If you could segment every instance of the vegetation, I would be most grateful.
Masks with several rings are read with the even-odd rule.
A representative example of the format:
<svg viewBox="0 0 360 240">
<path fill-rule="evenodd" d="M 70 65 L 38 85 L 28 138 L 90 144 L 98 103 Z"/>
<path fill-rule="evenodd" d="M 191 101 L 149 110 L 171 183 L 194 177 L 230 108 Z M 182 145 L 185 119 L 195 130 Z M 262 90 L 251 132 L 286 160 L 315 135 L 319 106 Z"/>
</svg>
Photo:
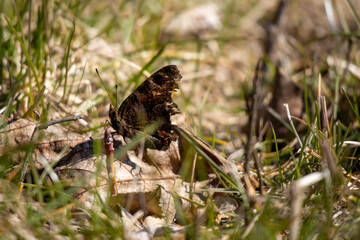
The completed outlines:
<svg viewBox="0 0 360 240">
<path fill-rule="evenodd" d="M 64 145 L 40 167 L 34 159 L 34 153 L 39 150 L 39 143 L 47 139 L 41 126 L 53 120 L 75 115 L 85 116 L 81 121 L 61 124 L 68 132 L 97 139 L 102 137 L 110 103 L 117 105 L 154 71 L 167 64 L 176 64 L 183 76 L 174 100 L 182 111 L 187 124 L 195 128 L 195 133 L 233 162 L 238 174 L 234 181 L 220 169 L 216 169 L 220 183 L 218 188 L 201 189 L 207 193 L 207 199 L 199 205 L 192 199 L 175 197 L 176 224 L 167 221 L 159 235 L 170 239 L 177 233 L 173 226 L 180 226 L 179 238 L 273 239 L 277 238 L 304 239 L 356 239 L 359 234 L 360 205 L 359 178 L 360 115 L 358 106 L 360 93 L 359 43 L 360 7 L 355 1 L 348 0 L 335 4 L 325 1 L 320 4 L 306 0 L 288 1 L 243 1 L 229 0 L 213 3 L 186 1 L 171 2 L 160 0 L 136 1 L 5 0 L 0 2 L 0 182 L 0 237 L 6 239 L 69 238 L 129 238 L 129 228 L 124 222 L 124 211 L 115 211 L 108 198 L 105 202 L 96 188 L 90 190 L 95 197 L 92 207 L 74 196 L 77 189 L 68 185 L 68 181 L 54 180 L 54 166 L 68 148 Z M 27 137 L 10 135 L 9 120 L 26 119 L 32 124 L 38 124 L 38 137 L 32 127 Z M 215 201 L 217 194 L 234 203 L 236 209 L 222 213 Z M 101 159 L 101 142 L 93 141 L 94 158 Z M 180 201 L 190 202 L 190 209 L 184 208 Z M 133 237 L 140 237 L 139 232 L 134 231 Z M 76 182 L 80 186 L 88 180 Z M 99 69 L 101 80 L 94 69 Z"/>
</svg>

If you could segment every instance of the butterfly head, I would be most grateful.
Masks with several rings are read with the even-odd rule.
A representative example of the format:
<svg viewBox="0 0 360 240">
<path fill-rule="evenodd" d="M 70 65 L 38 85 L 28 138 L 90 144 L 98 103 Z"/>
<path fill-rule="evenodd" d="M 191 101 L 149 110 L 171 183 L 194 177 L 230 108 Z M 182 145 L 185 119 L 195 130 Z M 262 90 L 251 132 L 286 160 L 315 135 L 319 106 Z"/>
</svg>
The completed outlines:
<svg viewBox="0 0 360 240">
<path fill-rule="evenodd" d="M 114 130 L 116 130 L 117 133 L 121 134 L 122 130 L 122 125 L 121 120 L 122 122 L 121 116 L 120 118 L 119 113 L 115 107 L 111 104 L 110 105 L 109 111 L 110 123 L 111 125 Z"/>
</svg>

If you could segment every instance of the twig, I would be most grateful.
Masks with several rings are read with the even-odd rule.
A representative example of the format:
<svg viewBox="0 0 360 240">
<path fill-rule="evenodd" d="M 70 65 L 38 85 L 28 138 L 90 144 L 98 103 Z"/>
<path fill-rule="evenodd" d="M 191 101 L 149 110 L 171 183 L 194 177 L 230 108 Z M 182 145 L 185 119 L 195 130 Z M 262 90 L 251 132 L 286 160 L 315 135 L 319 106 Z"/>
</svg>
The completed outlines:
<svg viewBox="0 0 360 240">
<path fill-rule="evenodd" d="M 73 116 L 68 117 L 61 119 L 55 120 L 42 124 L 41 125 L 37 127 L 37 130 L 47 129 L 49 126 L 61 123 L 72 121 L 76 121 L 80 119 L 83 119 L 83 116 L 79 115 L 75 115 Z"/>
<path fill-rule="evenodd" d="M 112 196 L 116 196 L 118 193 L 118 191 L 116 183 L 116 174 L 114 164 L 114 154 L 115 150 L 113 144 L 113 139 L 110 128 L 106 128 L 104 138 L 105 149 L 106 155 L 106 159 L 108 175 L 109 186 L 110 192 Z"/>
<path fill-rule="evenodd" d="M 258 109 L 259 105 L 259 100 L 260 96 L 259 95 L 261 79 L 259 73 L 263 67 L 263 61 L 264 60 L 260 59 L 257 64 L 253 81 L 254 88 L 253 101 L 249 117 L 249 123 L 250 125 L 248 135 L 248 141 L 246 147 L 246 151 L 244 168 L 245 172 L 244 176 L 245 180 L 245 186 L 249 195 L 253 191 L 249 190 L 252 188 L 249 178 L 249 171 L 250 173 L 249 164 L 252 156 L 254 154 L 255 136 L 254 137 L 256 125 Z M 261 174 L 260 168 L 260 164 L 255 160 L 255 165 L 257 169 L 260 186 L 261 189 L 260 194 L 263 194 L 263 180 Z M 251 198 L 253 196 L 248 196 Z"/>
</svg>

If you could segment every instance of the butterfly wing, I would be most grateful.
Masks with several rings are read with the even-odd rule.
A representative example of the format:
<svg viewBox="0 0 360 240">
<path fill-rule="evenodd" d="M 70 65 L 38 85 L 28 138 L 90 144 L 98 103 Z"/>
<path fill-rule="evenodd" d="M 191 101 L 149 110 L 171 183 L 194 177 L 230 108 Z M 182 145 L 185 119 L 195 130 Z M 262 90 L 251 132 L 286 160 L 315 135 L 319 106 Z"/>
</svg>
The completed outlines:
<svg viewBox="0 0 360 240">
<path fill-rule="evenodd" d="M 127 97 L 121 105 L 117 113 L 110 107 L 109 115 L 112 120 L 112 116 L 120 120 L 110 121 L 117 126 L 113 128 L 120 134 L 129 138 L 133 137 L 138 131 L 142 131 L 145 127 L 152 123 L 156 122 L 159 126 L 155 132 L 151 136 L 150 141 L 154 143 L 154 148 L 163 150 L 168 148 L 170 142 L 176 138 L 171 126 L 170 116 L 180 112 L 177 105 L 173 102 L 171 94 L 178 89 L 178 82 L 181 78 L 180 72 L 175 65 L 168 65 L 155 72 L 132 93 Z M 157 138 L 160 142 L 155 143 Z M 162 143 L 165 147 L 160 147 Z"/>
</svg>

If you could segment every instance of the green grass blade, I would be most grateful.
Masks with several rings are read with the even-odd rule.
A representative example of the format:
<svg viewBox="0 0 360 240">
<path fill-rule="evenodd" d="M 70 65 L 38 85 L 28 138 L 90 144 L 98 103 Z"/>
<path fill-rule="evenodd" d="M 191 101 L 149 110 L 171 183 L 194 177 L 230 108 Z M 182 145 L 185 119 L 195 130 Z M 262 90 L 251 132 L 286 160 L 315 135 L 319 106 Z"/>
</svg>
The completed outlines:
<svg viewBox="0 0 360 240">
<path fill-rule="evenodd" d="M 73 20 L 73 25 L 71 30 L 70 33 L 67 43 L 67 48 L 65 56 L 64 55 L 65 73 L 64 86 L 62 100 L 60 101 L 64 102 L 65 100 L 67 89 L 68 74 L 69 66 L 69 59 L 70 55 L 71 43 L 73 39 L 75 31 L 75 20 Z"/>
<path fill-rule="evenodd" d="M 140 85 L 139 82 L 140 77 L 142 76 L 144 71 L 146 70 L 161 56 L 165 49 L 167 45 L 166 44 L 162 46 L 156 54 L 152 57 L 150 61 L 146 63 L 142 69 L 132 78 L 131 79 L 129 82 L 135 82 L 135 88 Z"/>
</svg>

